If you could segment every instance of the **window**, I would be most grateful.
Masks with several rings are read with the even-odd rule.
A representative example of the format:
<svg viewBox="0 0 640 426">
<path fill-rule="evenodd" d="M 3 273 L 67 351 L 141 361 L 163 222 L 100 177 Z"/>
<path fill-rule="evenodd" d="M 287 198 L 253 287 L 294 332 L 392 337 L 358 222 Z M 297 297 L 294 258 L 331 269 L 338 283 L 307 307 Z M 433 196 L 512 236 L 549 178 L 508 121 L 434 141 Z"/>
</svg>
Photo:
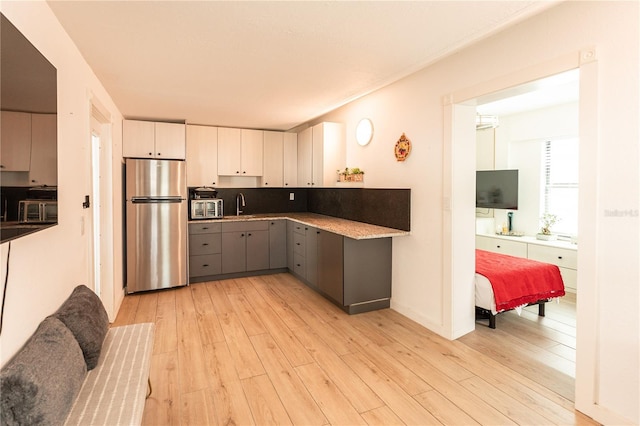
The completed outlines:
<svg viewBox="0 0 640 426">
<path fill-rule="evenodd" d="M 541 213 L 548 213 L 557 215 L 560 219 L 552 228 L 553 233 L 566 236 L 577 235 L 578 225 L 578 152 L 579 146 L 577 138 L 548 141 L 544 143 L 543 192 L 543 209 Z"/>
</svg>

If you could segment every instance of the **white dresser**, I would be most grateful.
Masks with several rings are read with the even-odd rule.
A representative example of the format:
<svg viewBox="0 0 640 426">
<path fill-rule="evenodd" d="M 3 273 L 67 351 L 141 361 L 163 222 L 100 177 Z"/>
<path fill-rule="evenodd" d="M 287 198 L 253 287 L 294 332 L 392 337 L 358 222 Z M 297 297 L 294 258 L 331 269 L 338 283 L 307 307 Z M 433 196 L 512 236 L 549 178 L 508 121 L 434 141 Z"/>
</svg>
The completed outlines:
<svg viewBox="0 0 640 426">
<path fill-rule="evenodd" d="M 577 288 L 577 245 L 563 241 L 543 241 L 535 239 L 535 237 L 517 237 L 494 235 L 486 235 L 476 234 L 476 248 L 483 250 L 500 253 L 513 256 L 526 258 L 543 262 L 554 264 L 559 267 L 567 291 L 575 293 Z"/>
</svg>

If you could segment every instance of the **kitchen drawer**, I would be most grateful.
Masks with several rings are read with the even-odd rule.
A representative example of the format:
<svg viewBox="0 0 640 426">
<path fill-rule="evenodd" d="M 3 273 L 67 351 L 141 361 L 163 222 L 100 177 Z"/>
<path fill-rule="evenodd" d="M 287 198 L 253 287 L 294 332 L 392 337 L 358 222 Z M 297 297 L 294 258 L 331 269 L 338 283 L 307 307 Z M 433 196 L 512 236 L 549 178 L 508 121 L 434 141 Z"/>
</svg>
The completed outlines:
<svg viewBox="0 0 640 426">
<path fill-rule="evenodd" d="M 270 221 L 266 220 L 251 220 L 249 221 L 231 221 L 222 223 L 222 232 L 234 232 L 253 231 L 257 231 L 268 230 L 269 225 Z"/>
<path fill-rule="evenodd" d="M 206 255 L 193 255 L 189 257 L 189 277 L 195 277 L 217 275 L 221 274 L 222 270 L 221 265 L 221 254 L 210 254 Z"/>
<path fill-rule="evenodd" d="M 305 233 L 307 228 L 308 227 L 304 225 L 296 222 L 294 222 L 293 229 L 294 233 L 305 235 Z"/>
<path fill-rule="evenodd" d="M 293 250 L 294 254 L 298 254 L 304 257 L 306 253 L 305 250 L 306 237 L 303 235 L 298 233 L 294 233 L 293 238 L 293 245 L 294 243 Z"/>
<path fill-rule="evenodd" d="M 200 234 L 190 235 L 189 240 L 189 255 L 201 255 L 210 254 L 221 253 L 221 233 L 217 233 L 213 234 Z"/>
<path fill-rule="evenodd" d="M 554 264 L 560 267 L 571 269 L 577 269 L 577 251 L 575 250 L 546 246 L 535 244 L 529 244 L 528 253 L 528 258 L 542 262 Z"/>
<path fill-rule="evenodd" d="M 209 223 L 189 223 L 189 235 L 200 234 L 207 234 L 212 233 L 221 232 L 221 223 L 213 223 L 207 222 Z"/>
<path fill-rule="evenodd" d="M 306 272 L 306 268 L 305 257 L 302 255 L 298 254 L 294 254 L 294 268 L 293 272 L 297 275 L 301 277 L 305 277 Z"/>
<path fill-rule="evenodd" d="M 483 250 L 519 257 L 527 258 L 527 243 L 498 238 L 494 238 L 482 236 L 476 236 L 476 248 Z"/>
</svg>

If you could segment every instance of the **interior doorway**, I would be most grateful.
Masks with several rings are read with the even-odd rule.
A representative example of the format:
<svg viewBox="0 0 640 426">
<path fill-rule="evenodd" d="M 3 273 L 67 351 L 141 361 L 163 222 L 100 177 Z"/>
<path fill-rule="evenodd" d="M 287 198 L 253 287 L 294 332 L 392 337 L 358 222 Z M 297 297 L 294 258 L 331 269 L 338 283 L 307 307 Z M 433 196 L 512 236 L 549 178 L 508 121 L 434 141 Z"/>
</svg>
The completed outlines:
<svg viewBox="0 0 640 426">
<path fill-rule="evenodd" d="M 569 54 L 476 86 L 471 89 L 463 89 L 447 96 L 445 104 L 445 147 L 451 147 L 445 154 L 444 196 L 451 211 L 445 209 L 445 216 L 457 220 L 445 221 L 445 247 L 450 247 L 451 251 L 445 251 L 445 294 L 452 295 L 451 326 L 452 331 L 475 329 L 475 322 L 471 317 L 469 303 L 474 297 L 469 285 L 474 273 L 474 258 L 470 256 L 453 256 L 454 253 L 471 253 L 475 245 L 471 229 L 475 228 L 475 216 L 468 195 L 473 179 L 469 163 L 465 158 L 471 152 L 475 152 L 475 137 L 469 138 L 470 131 L 475 128 L 474 117 L 477 99 L 483 96 L 556 74 L 578 68 L 580 73 L 579 96 L 579 132 L 580 144 L 579 175 L 580 179 L 579 218 L 580 249 L 578 255 L 578 282 L 580 302 L 577 307 L 576 351 L 581 354 L 576 360 L 575 401 L 576 408 L 588 414 L 599 408 L 595 399 L 598 385 L 597 379 L 600 345 L 598 317 L 589 313 L 598 311 L 598 290 L 596 280 L 597 215 L 598 145 L 598 69 L 597 52 L 593 47 Z M 470 183 L 460 184 L 460 176 L 467 177 Z M 454 339 L 463 335 L 452 333 Z"/>
</svg>

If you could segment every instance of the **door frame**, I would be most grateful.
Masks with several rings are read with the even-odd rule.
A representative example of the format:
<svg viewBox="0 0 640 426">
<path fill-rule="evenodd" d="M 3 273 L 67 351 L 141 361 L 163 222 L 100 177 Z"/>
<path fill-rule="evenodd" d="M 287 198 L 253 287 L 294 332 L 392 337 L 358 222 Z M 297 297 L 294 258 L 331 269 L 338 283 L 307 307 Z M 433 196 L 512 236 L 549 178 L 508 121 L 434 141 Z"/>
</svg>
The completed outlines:
<svg viewBox="0 0 640 426">
<path fill-rule="evenodd" d="M 577 326 L 576 351 L 580 353 L 576 360 L 575 407 L 592 418 L 607 419 L 614 423 L 620 420 L 598 404 L 599 328 L 598 283 L 596 279 L 598 270 L 597 247 L 600 233 L 597 220 L 598 181 L 599 177 L 597 154 L 600 143 L 598 136 L 598 61 L 596 48 L 591 46 L 581 50 L 448 95 L 443 100 L 444 125 L 443 220 L 443 285 L 444 301 L 443 324 L 450 337 L 455 339 L 473 330 L 476 326 L 471 312 L 473 296 L 474 255 L 459 255 L 468 252 L 474 247 L 474 233 L 467 230 L 475 228 L 475 215 L 466 198 L 474 179 L 461 183 L 459 177 L 469 173 L 469 162 L 464 159 L 475 152 L 475 138 L 467 138 L 470 129 L 475 129 L 475 121 L 471 121 L 468 112 L 476 107 L 475 100 L 480 97 L 552 75 L 578 68 L 580 72 L 579 102 L 580 172 L 579 224 L 580 246 L 578 253 L 578 290 L 581 302 L 577 304 Z"/>
</svg>

